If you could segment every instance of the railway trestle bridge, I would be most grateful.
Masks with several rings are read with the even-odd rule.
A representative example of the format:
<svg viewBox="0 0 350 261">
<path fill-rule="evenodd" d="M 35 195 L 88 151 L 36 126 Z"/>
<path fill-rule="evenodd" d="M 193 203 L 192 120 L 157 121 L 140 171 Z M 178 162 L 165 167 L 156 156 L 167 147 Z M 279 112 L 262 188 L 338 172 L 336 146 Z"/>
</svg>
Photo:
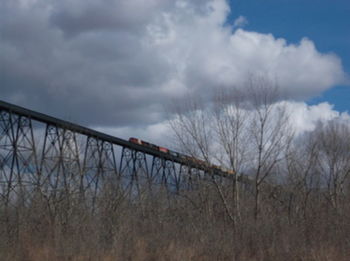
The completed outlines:
<svg viewBox="0 0 350 261">
<path fill-rule="evenodd" d="M 25 204 L 34 196 L 36 189 L 48 197 L 56 198 L 63 193 L 69 192 L 82 196 L 88 196 L 93 200 L 103 188 L 112 184 L 126 193 L 133 195 L 140 194 L 145 187 L 151 188 L 162 184 L 168 190 L 176 193 L 193 188 L 202 179 L 215 179 L 220 181 L 232 179 L 234 175 L 228 175 L 216 168 L 211 168 L 190 160 L 157 150 L 99 132 L 82 126 L 8 103 L 0 101 L 0 200 L 7 205 L 20 200 Z"/>
</svg>

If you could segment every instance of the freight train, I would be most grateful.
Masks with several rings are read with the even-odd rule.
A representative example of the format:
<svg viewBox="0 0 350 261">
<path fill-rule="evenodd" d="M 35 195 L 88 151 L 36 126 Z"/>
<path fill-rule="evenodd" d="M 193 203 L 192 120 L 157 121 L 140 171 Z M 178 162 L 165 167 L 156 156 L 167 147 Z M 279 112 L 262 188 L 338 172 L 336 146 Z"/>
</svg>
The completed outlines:
<svg viewBox="0 0 350 261">
<path fill-rule="evenodd" d="M 189 156 L 173 151 L 167 148 L 156 145 L 142 140 L 137 138 L 131 137 L 130 136 L 129 141 L 129 142 L 143 146 L 150 148 L 163 153 L 168 154 L 181 159 L 188 162 L 198 165 L 204 168 L 213 169 L 222 172 L 226 174 L 233 175 L 235 174 L 235 171 L 219 166 L 212 164 L 210 164 L 205 161 Z"/>
</svg>

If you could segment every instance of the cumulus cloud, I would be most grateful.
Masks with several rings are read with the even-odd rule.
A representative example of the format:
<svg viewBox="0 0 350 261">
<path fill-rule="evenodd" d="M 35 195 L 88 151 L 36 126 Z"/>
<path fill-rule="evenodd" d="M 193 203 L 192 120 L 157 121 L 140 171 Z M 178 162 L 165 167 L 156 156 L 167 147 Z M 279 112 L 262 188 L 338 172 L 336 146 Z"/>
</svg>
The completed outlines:
<svg viewBox="0 0 350 261">
<path fill-rule="evenodd" d="M 98 31 L 112 31 L 116 32 L 121 31 L 141 31 L 152 19 L 156 15 L 158 11 L 161 11 L 170 5 L 171 1 L 167 0 L 152 0 L 148 1 L 138 0 L 123 0 L 113 1 L 115 0 L 101 2 L 90 0 L 80 1 L 61 0 L 63 1 L 54 1 L 52 5 L 53 9 L 49 17 L 49 21 L 54 25 L 60 28 L 66 35 L 71 36 L 85 32 Z"/>
<path fill-rule="evenodd" d="M 301 134 L 308 131 L 313 131 L 316 127 L 318 122 L 321 122 L 327 124 L 328 121 L 337 120 L 345 123 L 350 126 L 350 116 L 347 111 L 341 113 L 335 110 L 333 105 L 326 102 L 321 103 L 316 105 L 308 105 L 302 102 L 287 102 L 286 105 L 288 113 L 290 116 L 290 120 L 294 128 L 297 135 Z"/>
<path fill-rule="evenodd" d="M 243 16 L 240 16 L 234 20 L 233 24 L 233 28 L 238 28 L 246 26 L 248 23 L 248 22 L 247 18 Z"/>
<path fill-rule="evenodd" d="M 211 93 L 220 87 L 241 86 L 249 75 L 257 73 L 275 79 L 285 95 L 294 99 L 304 99 L 320 93 L 343 81 L 345 76 L 340 60 L 336 55 L 320 53 L 311 40 L 304 38 L 298 43 L 291 44 L 270 34 L 264 34 L 238 29 L 232 32 L 232 26 L 228 25 L 226 20 L 231 9 L 225 0 L 109 0 L 105 1 L 79 0 L 74 1 L 32 0 L 1 0 L 0 5 L 0 87 L 2 99 L 83 124 L 103 126 L 153 126 L 165 120 L 164 105 L 174 98 L 180 98 L 190 92 L 194 94 L 206 94 L 209 99 Z"/>
</svg>

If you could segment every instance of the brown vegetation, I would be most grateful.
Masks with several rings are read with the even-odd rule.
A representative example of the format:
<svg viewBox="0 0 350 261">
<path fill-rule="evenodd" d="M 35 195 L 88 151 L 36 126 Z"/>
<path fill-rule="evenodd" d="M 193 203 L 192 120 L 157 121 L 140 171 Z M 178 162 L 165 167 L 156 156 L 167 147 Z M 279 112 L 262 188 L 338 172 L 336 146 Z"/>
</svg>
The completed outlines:
<svg viewBox="0 0 350 261">
<path fill-rule="evenodd" d="M 72 201 L 64 205 L 62 210 L 53 216 L 45 202 L 27 207 L 14 206 L 1 214 L 0 255 L 0 260 L 142 260 L 348 260 L 350 248 L 349 234 L 350 230 L 350 211 L 345 197 L 340 208 L 336 210 L 321 192 L 311 193 L 307 210 L 302 208 L 304 198 L 298 191 L 284 192 L 264 193 L 261 202 L 261 211 L 258 219 L 254 219 L 254 196 L 248 192 L 241 196 L 241 219 L 233 225 L 232 221 L 226 214 L 225 208 L 212 182 L 205 182 L 198 190 L 185 192 L 181 195 L 169 195 L 165 190 L 153 191 L 153 195 L 143 195 L 142 199 L 126 199 L 113 208 L 109 203 L 113 202 L 114 198 L 100 198 L 97 211 L 93 214 L 90 209 Z M 225 194 L 230 189 L 230 185 L 220 187 Z"/>
</svg>

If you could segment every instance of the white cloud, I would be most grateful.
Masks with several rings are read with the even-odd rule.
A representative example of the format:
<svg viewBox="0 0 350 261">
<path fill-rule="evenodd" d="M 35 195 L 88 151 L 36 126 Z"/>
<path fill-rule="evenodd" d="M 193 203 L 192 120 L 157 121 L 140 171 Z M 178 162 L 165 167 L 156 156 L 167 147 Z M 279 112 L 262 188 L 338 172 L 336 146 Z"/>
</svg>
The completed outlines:
<svg viewBox="0 0 350 261">
<path fill-rule="evenodd" d="M 308 105 L 302 102 L 287 102 L 286 104 L 287 110 L 290 116 L 290 120 L 294 129 L 295 127 L 296 134 L 301 134 L 307 131 L 313 131 L 319 121 L 325 123 L 335 119 L 344 122 L 350 126 L 350 115 L 346 112 L 341 113 L 335 110 L 334 109 L 334 105 L 325 102 L 315 105 Z"/>
<path fill-rule="evenodd" d="M 179 8 L 176 13 L 169 13 L 158 18 L 155 23 L 150 25 L 156 27 L 162 25 L 162 30 L 155 32 L 149 29 L 147 37 L 150 48 L 156 50 L 157 55 L 163 57 L 173 71 L 168 88 L 172 88 L 172 82 L 180 82 L 189 89 L 196 89 L 200 92 L 211 90 L 219 86 L 233 86 L 241 85 L 250 74 L 256 74 L 265 75 L 277 81 L 284 93 L 291 98 L 304 99 L 318 94 L 331 87 L 344 81 L 345 77 L 340 59 L 332 54 L 322 54 L 318 52 L 313 42 L 305 38 L 296 44 L 289 44 L 282 38 L 276 39 L 273 35 L 247 31 L 240 29 L 232 32 L 229 27 L 223 26 L 228 10 L 224 8 L 226 2 L 217 0 L 212 2 L 221 3 L 221 5 L 211 5 L 211 12 L 205 15 L 195 15 L 187 9 L 183 10 Z M 239 21 L 243 21 L 242 17 Z"/>
<path fill-rule="evenodd" d="M 241 28 L 247 25 L 248 23 L 248 22 L 247 18 L 243 16 L 239 16 L 238 19 L 237 17 L 233 23 L 233 28 Z"/>
<path fill-rule="evenodd" d="M 77 119 L 83 124 L 113 126 L 156 125 L 165 119 L 164 106 L 175 97 L 181 97 L 189 92 L 210 97 L 211 92 L 220 87 L 240 86 L 250 74 L 263 74 L 275 79 L 288 97 L 296 99 L 304 99 L 320 93 L 345 80 L 340 58 L 332 54 L 323 54 L 318 51 L 312 41 L 305 38 L 298 43 L 291 44 L 282 39 L 276 39 L 273 35 L 247 31 L 240 29 L 234 30 L 225 22 L 231 9 L 225 0 L 124 0 L 94 1 L 90 0 L 60 1 L 34 0 L 21 1 L 3 0 L 0 4 L 0 49 L 10 52 L 0 52 L 0 79 L 6 79 L 0 83 L 3 99 L 58 116 L 67 116 L 72 119 Z"/>
</svg>

